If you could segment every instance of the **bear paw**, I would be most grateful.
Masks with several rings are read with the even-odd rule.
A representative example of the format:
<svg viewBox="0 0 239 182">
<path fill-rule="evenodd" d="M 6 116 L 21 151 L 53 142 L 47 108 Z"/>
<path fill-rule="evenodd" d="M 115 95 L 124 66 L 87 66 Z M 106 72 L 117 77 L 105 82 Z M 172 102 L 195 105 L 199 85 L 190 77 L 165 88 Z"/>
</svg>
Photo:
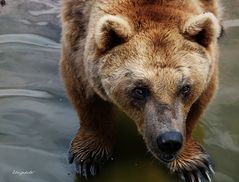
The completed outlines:
<svg viewBox="0 0 239 182">
<path fill-rule="evenodd" d="M 101 136 L 88 135 L 81 136 L 83 135 L 79 134 L 73 140 L 70 147 L 68 159 L 70 164 L 74 163 L 75 167 L 76 173 L 83 177 L 87 178 L 91 176 L 95 176 L 99 170 L 105 163 L 107 160 L 111 159 L 112 153 L 112 145 L 103 140 Z"/>
<path fill-rule="evenodd" d="M 194 143 L 194 145 L 189 148 L 175 159 L 175 160 L 168 164 L 168 166 L 171 172 L 173 172 L 177 174 L 181 177 L 181 179 L 187 182 L 201 182 L 205 180 L 212 182 L 212 175 L 215 174 L 211 158 L 199 144 Z"/>
</svg>

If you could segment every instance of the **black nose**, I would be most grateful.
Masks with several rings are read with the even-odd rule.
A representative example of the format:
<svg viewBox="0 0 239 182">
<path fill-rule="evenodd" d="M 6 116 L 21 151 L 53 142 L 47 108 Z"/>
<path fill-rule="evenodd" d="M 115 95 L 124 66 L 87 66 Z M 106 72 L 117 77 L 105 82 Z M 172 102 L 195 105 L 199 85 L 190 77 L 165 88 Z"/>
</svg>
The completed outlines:
<svg viewBox="0 0 239 182">
<path fill-rule="evenodd" d="M 159 135 L 159 137 L 157 139 L 157 143 L 159 148 L 162 152 L 172 154 L 177 152 L 181 149 L 183 141 L 183 137 L 181 133 L 173 131 L 169 132 L 167 132 L 163 134 Z"/>
</svg>

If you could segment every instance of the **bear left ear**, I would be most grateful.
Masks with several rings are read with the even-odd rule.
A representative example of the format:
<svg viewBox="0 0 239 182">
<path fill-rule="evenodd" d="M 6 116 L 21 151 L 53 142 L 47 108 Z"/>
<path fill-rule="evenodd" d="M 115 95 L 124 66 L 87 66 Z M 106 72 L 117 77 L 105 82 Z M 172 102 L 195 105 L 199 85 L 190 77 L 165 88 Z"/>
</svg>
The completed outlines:
<svg viewBox="0 0 239 182">
<path fill-rule="evenodd" d="M 96 26 L 95 33 L 95 38 L 96 44 L 99 50 L 103 52 L 111 49 L 116 46 L 121 44 L 125 42 L 131 37 L 132 33 L 131 27 L 128 22 L 124 19 L 118 16 L 106 15 L 99 20 Z"/>
<path fill-rule="evenodd" d="M 221 28 L 221 27 L 216 17 L 211 13 L 204 13 L 197 16 L 190 18 L 187 20 L 182 29 L 183 29 L 183 35 L 190 40 L 194 41 L 205 47 L 207 47 L 213 42 L 220 36 Z"/>
</svg>

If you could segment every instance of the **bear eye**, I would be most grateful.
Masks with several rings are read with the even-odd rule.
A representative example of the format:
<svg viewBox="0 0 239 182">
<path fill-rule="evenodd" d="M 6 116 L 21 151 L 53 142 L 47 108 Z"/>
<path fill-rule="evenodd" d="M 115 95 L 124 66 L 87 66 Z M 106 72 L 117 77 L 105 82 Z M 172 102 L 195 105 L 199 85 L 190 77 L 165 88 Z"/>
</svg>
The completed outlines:
<svg viewBox="0 0 239 182">
<path fill-rule="evenodd" d="M 191 92 L 191 86 L 189 85 L 184 85 L 181 89 L 180 93 L 185 97 L 189 96 Z"/>
<path fill-rule="evenodd" d="M 140 87 L 136 87 L 135 89 L 134 87 L 132 94 L 133 94 L 133 98 L 139 100 L 144 100 L 148 97 L 149 93 L 149 92 L 148 88 Z"/>
</svg>

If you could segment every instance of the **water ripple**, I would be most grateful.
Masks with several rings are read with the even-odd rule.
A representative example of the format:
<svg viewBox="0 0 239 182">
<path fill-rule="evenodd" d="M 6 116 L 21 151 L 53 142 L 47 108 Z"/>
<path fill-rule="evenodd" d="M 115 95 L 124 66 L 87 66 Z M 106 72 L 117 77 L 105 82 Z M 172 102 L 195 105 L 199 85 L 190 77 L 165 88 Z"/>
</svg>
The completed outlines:
<svg viewBox="0 0 239 182">
<path fill-rule="evenodd" d="M 12 145 L 5 145 L 1 144 L 0 148 L 3 150 L 6 149 L 18 151 L 22 151 L 20 150 L 27 152 L 25 151 L 32 153 L 36 153 L 34 154 L 38 153 L 42 155 L 51 156 L 58 158 L 60 158 L 63 156 L 60 153 L 52 152 L 44 150 L 39 148 L 35 148 L 26 146 L 14 145 L 16 146 Z"/>
<path fill-rule="evenodd" d="M 0 44 L 11 43 L 17 43 L 28 44 L 43 47 L 49 48 L 58 49 L 60 48 L 60 44 L 52 40 L 48 39 L 48 38 L 33 34 L 3 34 L 5 35 L 0 35 Z"/>
<path fill-rule="evenodd" d="M 29 11 L 30 14 L 34 16 L 46 15 L 53 14 L 58 14 L 60 10 L 60 3 L 58 2 L 52 2 L 54 1 L 49 2 L 49 0 L 40 0 L 42 1 L 36 0 L 31 0 L 29 1 L 45 5 L 47 8 L 42 9 L 44 10 L 37 10 L 39 11 L 34 10 L 33 12 L 33 10 Z"/>
<path fill-rule="evenodd" d="M 41 98 L 46 99 L 53 98 L 53 96 L 47 92 L 45 91 L 30 90 L 20 89 L 0 89 L 0 98 L 7 97 L 23 97 L 21 96 L 28 97 Z"/>
</svg>

